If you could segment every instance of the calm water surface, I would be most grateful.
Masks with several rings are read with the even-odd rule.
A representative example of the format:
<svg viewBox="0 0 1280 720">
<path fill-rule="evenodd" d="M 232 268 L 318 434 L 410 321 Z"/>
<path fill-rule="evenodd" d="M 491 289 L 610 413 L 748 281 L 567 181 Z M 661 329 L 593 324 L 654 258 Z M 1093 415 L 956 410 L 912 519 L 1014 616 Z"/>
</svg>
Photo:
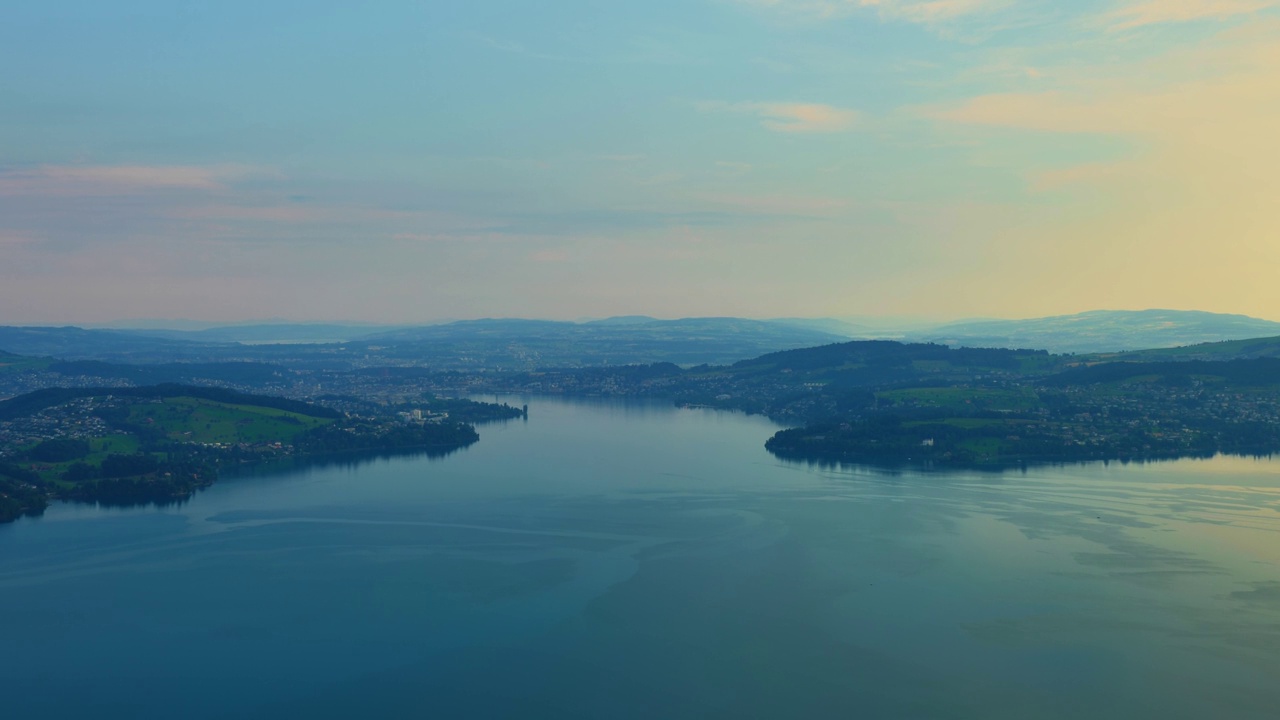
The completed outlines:
<svg viewBox="0 0 1280 720">
<path fill-rule="evenodd" d="M 763 419 L 662 405 L 505 399 L 530 404 L 530 420 L 481 427 L 481 443 L 443 459 L 407 458 L 224 480 L 180 507 L 121 510 L 56 505 L 42 518 L 0 527 L 0 712 L 8 718 L 443 717 L 598 718 L 1276 718 L 1280 707 L 1280 462 L 1237 459 L 1039 469 L 1023 474 L 928 474 L 813 468 L 779 462 L 762 449 L 774 427 Z"/>
</svg>

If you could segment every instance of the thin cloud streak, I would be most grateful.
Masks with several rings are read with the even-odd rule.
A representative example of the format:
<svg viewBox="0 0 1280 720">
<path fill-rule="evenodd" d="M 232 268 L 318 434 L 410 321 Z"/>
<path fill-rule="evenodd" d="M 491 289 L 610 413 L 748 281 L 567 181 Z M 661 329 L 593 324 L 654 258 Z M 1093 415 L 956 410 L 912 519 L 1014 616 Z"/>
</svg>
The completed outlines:
<svg viewBox="0 0 1280 720">
<path fill-rule="evenodd" d="M 11 248 L 30 245 L 37 243 L 39 241 L 33 236 L 24 232 L 12 232 L 0 229 L 0 248 L 7 247 Z"/>
<path fill-rule="evenodd" d="M 91 166 L 42 165 L 29 169 L 0 171 L 0 196 L 103 196 L 126 195 L 162 190 L 190 190 L 213 191 L 226 189 L 228 182 L 263 173 L 257 168 L 233 165 L 201 166 L 156 166 L 134 165 Z"/>
<path fill-rule="evenodd" d="M 779 194 L 707 194 L 700 198 L 706 201 L 715 204 L 736 208 L 738 212 L 750 214 L 785 215 L 807 216 L 812 215 L 827 215 L 848 208 L 849 201 L 836 198 Z"/>
<path fill-rule="evenodd" d="M 1222 20 L 1241 15 L 1251 14 L 1280 5 L 1276 0 L 1149 0 L 1119 9 L 1108 15 L 1111 30 L 1122 30 L 1160 24 L 1189 22 L 1200 20 Z"/>
<path fill-rule="evenodd" d="M 784 133 L 830 133 L 843 132 L 852 128 L 859 116 L 858 111 L 816 103 L 739 103 L 710 102 L 700 104 L 701 110 L 709 112 L 725 112 L 755 115 L 761 119 L 761 123 L 766 129 Z"/>
<path fill-rule="evenodd" d="M 883 21 L 902 21 L 930 25 L 951 21 L 962 17 L 996 10 L 1010 5 L 1012 0 L 734 0 L 739 4 L 768 9 L 792 15 L 820 18 L 834 18 L 843 17 L 859 11 L 875 11 Z"/>
</svg>

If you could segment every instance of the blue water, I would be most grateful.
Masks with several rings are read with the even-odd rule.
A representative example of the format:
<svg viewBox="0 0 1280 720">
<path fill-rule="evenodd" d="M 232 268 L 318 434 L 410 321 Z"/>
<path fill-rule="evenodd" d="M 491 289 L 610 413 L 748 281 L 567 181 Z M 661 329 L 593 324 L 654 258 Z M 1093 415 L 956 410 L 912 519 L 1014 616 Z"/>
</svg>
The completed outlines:
<svg viewBox="0 0 1280 720">
<path fill-rule="evenodd" d="M 774 426 L 762 418 L 649 404 L 503 398 L 530 405 L 530 420 L 481 427 L 482 442 L 444 459 L 406 458 L 227 479 L 178 507 L 119 510 L 66 504 L 0 529 L 0 712 L 5 718 L 452 717 L 587 718 L 1276 718 L 1280 701 L 1280 461 L 1224 458 L 1143 465 L 1076 466 L 1003 474 L 889 474 L 861 468 L 825 469 L 779 462 L 762 449 Z"/>
</svg>

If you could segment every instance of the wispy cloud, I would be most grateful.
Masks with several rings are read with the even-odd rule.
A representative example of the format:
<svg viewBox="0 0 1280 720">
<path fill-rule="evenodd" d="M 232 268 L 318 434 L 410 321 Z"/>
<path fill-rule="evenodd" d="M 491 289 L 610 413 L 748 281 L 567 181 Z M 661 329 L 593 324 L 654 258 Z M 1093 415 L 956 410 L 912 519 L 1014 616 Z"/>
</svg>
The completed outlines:
<svg viewBox="0 0 1280 720">
<path fill-rule="evenodd" d="M 573 256 L 567 249 L 561 248 L 548 248 L 535 251 L 529 254 L 529 261 L 537 263 L 563 263 L 568 262 L 573 259 Z"/>
<path fill-rule="evenodd" d="M 101 196 L 124 195 L 161 190 L 200 190 L 207 191 L 225 189 L 227 182 L 262 173 L 255 168 L 230 165 L 208 166 L 148 166 L 138 165 L 82 166 L 44 165 L 30 168 L 0 171 L 0 196 Z"/>
<path fill-rule="evenodd" d="M 399 242 L 420 243 L 429 243 L 452 239 L 451 237 L 434 233 L 425 233 L 419 232 L 415 233 L 403 232 L 393 234 L 392 239 Z"/>
<path fill-rule="evenodd" d="M 895 2 L 891 0 L 879 0 L 871 3 L 864 0 L 865 4 L 876 6 L 884 17 L 904 20 L 917 23 L 932 24 L 948 21 L 964 16 L 992 11 L 1008 5 L 1008 0 L 930 0 L 922 2 Z"/>
<path fill-rule="evenodd" d="M 858 117 L 857 111 L 816 103 L 741 103 L 707 102 L 698 106 L 705 112 L 729 112 L 755 115 L 761 119 L 761 125 L 770 130 L 786 133 L 827 133 L 842 132 L 852 128 Z"/>
<path fill-rule="evenodd" d="M 230 204 L 179 208 L 167 213 L 170 217 L 193 220 L 298 223 L 332 221 L 339 215 L 331 208 L 301 205 L 245 206 Z"/>
<path fill-rule="evenodd" d="M 975 14 L 992 11 L 1010 5 L 1013 0 L 733 0 L 740 4 L 770 9 L 790 14 L 822 18 L 842 17 L 859 11 L 875 11 L 883 20 L 897 20 L 925 24 L 936 24 Z"/>
<path fill-rule="evenodd" d="M 1106 16 L 1112 30 L 1120 30 L 1151 25 L 1214 19 L 1219 20 L 1240 15 L 1253 13 L 1280 5 L 1280 0 L 1148 0 L 1120 8 Z"/>
<path fill-rule="evenodd" d="M 973 160 L 1023 176 L 1031 193 L 1053 195 L 1039 207 L 1011 205 L 983 222 L 955 223 L 969 233 L 982 232 L 989 255 L 1008 266 L 1053 268 L 1053 273 L 1086 278 L 1092 287 L 1120 287 L 1115 297 L 1148 302 L 1154 296 L 1209 299 L 1190 290 L 1213 287 L 1213 297 L 1240 303 L 1258 302 L 1274 285 L 1262 277 L 1280 262 L 1276 241 L 1280 227 L 1272 208 L 1280 194 L 1280 145 L 1274 141 L 1280 117 L 1280 23 L 1262 17 L 1226 28 L 1198 42 L 1177 42 L 1167 52 L 1120 61 L 1107 57 L 1050 68 L 1045 82 L 1053 91 L 987 93 L 928 114 L 942 121 L 940 131 L 976 140 Z M 1138 265 L 1148 268 L 1144 279 L 1129 285 L 1129 277 L 1109 269 Z M 1036 147 L 1034 155 L 1007 149 L 1020 143 Z M 1025 229 L 1032 224 L 1045 230 L 1031 241 Z M 1050 272 L 1038 282 L 1052 286 Z"/>
<path fill-rule="evenodd" d="M 951 123 L 1050 132 L 1132 136 L 1173 146 L 1196 147 L 1257 143 L 1256 150 L 1244 154 L 1240 160 L 1274 152 L 1279 146 L 1269 140 L 1280 117 L 1280 75 L 1274 71 L 1280 61 L 1280 23 L 1256 23 L 1228 30 L 1199 45 L 1183 47 L 1157 57 L 1129 63 L 1102 63 L 1082 67 L 1045 91 L 993 93 L 975 96 L 959 104 L 927 109 L 925 114 Z"/>
<path fill-rule="evenodd" d="M 1131 169 L 1132 163 L 1088 163 L 1032 173 L 1029 184 L 1031 189 L 1038 192 L 1054 191 L 1078 185 L 1096 185 L 1122 177 Z"/>
<path fill-rule="evenodd" d="M 722 173 L 734 177 L 741 177 L 751 172 L 753 167 L 750 163 L 734 161 L 716 161 L 715 166 Z"/>
<path fill-rule="evenodd" d="M 34 236 L 25 232 L 11 231 L 0 229 L 0 248 L 9 247 L 16 247 L 34 244 L 39 241 Z"/>
<path fill-rule="evenodd" d="M 524 45 L 518 42 L 504 40 L 483 35 L 476 35 L 475 38 L 488 47 L 505 52 L 514 53 L 526 53 L 527 49 Z"/>
<path fill-rule="evenodd" d="M 1037 93 L 996 93 L 975 97 L 958 106 L 928 111 L 933 118 L 966 125 L 981 125 L 1053 132 L 1082 133 L 1121 133 L 1132 129 L 1126 105 L 1134 101 L 1131 97 L 1109 98 L 1106 102 L 1090 97 L 1079 97 L 1058 92 Z"/>
<path fill-rule="evenodd" d="M 714 204 L 732 207 L 741 212 L 753 214 L 788 215 L 824 215 L 834 213 L 849 207 L 849 201 L 839 198 L 773 193 L 763 194 L 709 194 L 701 196 L 702 200 Z"/>
</svg>

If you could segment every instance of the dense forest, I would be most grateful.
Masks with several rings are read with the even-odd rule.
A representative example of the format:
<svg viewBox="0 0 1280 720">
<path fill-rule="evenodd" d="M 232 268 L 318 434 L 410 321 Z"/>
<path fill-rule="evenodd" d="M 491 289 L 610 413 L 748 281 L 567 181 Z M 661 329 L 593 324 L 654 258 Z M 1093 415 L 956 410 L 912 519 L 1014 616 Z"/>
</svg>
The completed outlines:
<svg viewBox="0 0 1280 720">
<path fill-rule="evenodd" d="M 24 515 L 37 515 L 43 512 L 48 504 L 48 488 L 36 473 L 12 463 L 0 461 L 0 522 L 10 522 Z"/>
<path fill-rule="evenodd" d="M 375 450 L 394 450 L 416 448 L 461 447 L 478 441 L 479 435 L 472 425 L 461 423 L 451 423 L 411 425 L 389 425 L 381 423 L 358 421 L 349 421 L 343 423 L 328 425 L 309 431 L 299 436 L 294 443 L 299 453 L 320 454 Z"/>
</svg>

